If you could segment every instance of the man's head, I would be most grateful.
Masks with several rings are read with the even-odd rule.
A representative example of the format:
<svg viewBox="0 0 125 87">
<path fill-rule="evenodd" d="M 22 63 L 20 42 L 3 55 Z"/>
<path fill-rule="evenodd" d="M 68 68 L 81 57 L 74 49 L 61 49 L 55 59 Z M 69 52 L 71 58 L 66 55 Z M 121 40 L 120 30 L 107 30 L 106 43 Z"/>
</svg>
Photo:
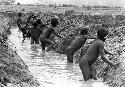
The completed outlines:
<svg viewBox="0 0 125 87">
<path fill-rule="evenodd" d="M 56 27 L 59 23 L 57 18 L 52 18 L 51 21 L 51 25 L 54 27 Z"/>
<path fill-rule="evenodd" d="M 107 36 L 109 32 L 105 29 L 101 28 L 103 29 L 99 29 L 97 32 L 97 34 L 98 38 L 104 41 L 106 40 L 106 36 Z"/>
<path fill-rule="evenodd" d="M 22 15 L 22 13 L 18 13 L 18 17 L 21 17 Z"/>
<path fill-rule="evenodd" d="M 84 28 L 80 31 L 80 35 L 87 35 L 88 33 L 88 28 Z"/>
<path fill-rule="evenodd" d="M 33 26 L 36 27 L 38 26 L 38 23 L 35 21 L 33 21 Z"/>
<path fill-rule="evenodd" d="M 37 19 L 36 21 L 38 24 L 42 24 L 42 23 L 41 19 Z"/>
</svg>

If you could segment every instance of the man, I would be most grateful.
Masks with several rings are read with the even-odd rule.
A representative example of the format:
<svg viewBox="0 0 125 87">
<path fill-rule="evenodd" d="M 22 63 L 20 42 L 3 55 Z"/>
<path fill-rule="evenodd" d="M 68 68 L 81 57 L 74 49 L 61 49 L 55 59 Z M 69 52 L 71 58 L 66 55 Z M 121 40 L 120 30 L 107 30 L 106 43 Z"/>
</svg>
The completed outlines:
<svg viewBox="0 0 125 87">
<path fill-rule="evenodd" d="M 68 46 L 66 50 L 67 60 L 69 63 L 73 63 L 73 59 L 74 53 L 84 45 L 87 39 L 97 39 L 93 36 L 89 36 L 88 33 L 88 28 L 83 28 L 80 33 L 81 34 L 77 36 L 72 42 L 70 46 Z"/>
<path fill-rule="evenodd" d="M 43 53 L 45 50 L 45 46 L 46 48 L 47 44 L 51 45 L 48 47 L 51 48 L 53 46 L 54 42 L 49 39 L 52 34 L 55 34 L 57 37 L 62 38 L 59 34 L 58 36 L 58 34 L 55 30 L 55 29 L 59 23 L 57 19 L 56 18 L 52 18 L 51 20 L 51 24 L 49 28 L 46 29 L 42 36 L 40 36 L 40 40 Z"/>
<path fill-rule="evenodd" d="M 19 29 L 20 32 L 21 30 L 21 24 L 22 20 L 21 19 L 22 13 L 18 13 L 17 24 L 17 25 Z"/>
<path fill-rule="evenodd" d="M 31 44 L 39 44 L 39 31 L 40 31 L 38 27 L 38 25 L 36 21 L 33 22 L 33 27 L 31 29 Z"/>
<path fill-rule="evenodd" d="M 81 70 L 83 75 L 84 81 L 86 81 L 92 78 L 95 80 L 97 80 L 96 74 L 96 70 L 91 67 L 92 64 L 95 63 L 95 62 L 98 58 L 100 54 L 102 60 L 112 66 L 116 68 L 116 65 L 111 62 L 110 60 L 105 57 L 105 54 L 110 54 L 111 56 L 111 53 L 104 49 L 104 42 L 106 39 L 107 34 L 108 36 L 108 31 L 104 29 L 99 29 L 97 32 L 97 38 L 90 46 L 85 54 L 81 59 L 79 63 L 79 66 Z"/>
<path fill-rule="evenodd" d="M 40 18 L 36 20 L 36 21 L 38 25 L 39 33 L 39 37 L 43 34 L 44 28 L 46 28 L 48 27 L 46 26 L 50 24 L 44 24 L 43 23 Z"/>
</svg>

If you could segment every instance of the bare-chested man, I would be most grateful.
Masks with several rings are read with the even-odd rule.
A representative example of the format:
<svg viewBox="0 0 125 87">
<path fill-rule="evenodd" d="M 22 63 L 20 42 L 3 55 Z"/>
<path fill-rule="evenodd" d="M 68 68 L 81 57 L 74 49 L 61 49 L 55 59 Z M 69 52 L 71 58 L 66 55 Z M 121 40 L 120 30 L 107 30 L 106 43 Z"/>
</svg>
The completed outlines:
<svg viewBox="0 0 125 87">
<path fill-rule="evenodd" d="M 81 34 L 77 36 L 72 42 L 70 46 L 68 46 L 66 50 L 67 60 L 69 63 L 73 63 L 73 59 L 74 53 L 84 45 L 87 39 L 95 39 L 97 38 L 93 36 L 89 36 L 88 29 L 89 28 L 83 28 L 80 33 Z"/>
<path fill-rule="evenodd" d="M 110 65 L 116 68 L 116 65 L 111 62 L 110 60 L 105 57 L 105 54 L 112 54 L 110 53 L 106 50 L 104 48 L 104 42 L 106 38 L 107 34 L 108 36 L 108 31 L 104 29 L 99 29 L 97 32 L 97 38 L 90 46 L 85 54 L 81 59 L 79 63 L 79 66 L 81 70 L 83 75 L 84 81 L 86 81 L 92 78 L 95 80 L 97 80 L 96 74 L 96 70 L 92 68 L 91 67 L 92 64 L 96 61 L 100 54 L 102 60 L 109 64 Z"/>
<path fill-rule="evenodd" d="M 45 31 L 41 37 L 40 35 L 40 40 L 43 53 L 45 50 L 45 46 L 46 48 L 47 44 L 49 44 L 51 48 L 51 45 L 55 44 L 54 43 L 54 42 L 49 39 L 51 35 L 51 34 L 55 34 L 57 37 L 62 38 L 59 34 L 58 36 L 58 33 L 54 30 L 55 28 L 55 26 L 56 28 L 59 23 L 58 20 L 59 19 L 53 18 L 51 20 L 51 26 L 45 30 Z"/>
</svg>

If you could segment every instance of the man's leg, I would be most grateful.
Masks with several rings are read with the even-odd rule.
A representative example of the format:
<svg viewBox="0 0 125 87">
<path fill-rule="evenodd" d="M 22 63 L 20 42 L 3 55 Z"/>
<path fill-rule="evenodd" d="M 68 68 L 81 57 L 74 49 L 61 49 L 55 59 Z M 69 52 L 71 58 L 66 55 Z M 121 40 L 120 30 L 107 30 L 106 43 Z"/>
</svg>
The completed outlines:
<svg viewBox="0 0 125 87">
<path fill-rule="evenodd" d="M 92 79 L 97 80 L 97 74 L 96 69 L 91 66 L 90 68 L 91 78 L 94 78 Z"/>
<path fill-rule="evenodd" d="M 34 44 L 34 39 L 35 38 L 31 37 L 31 44 Z"/>
<path fill-rule="evenodd" d="M 49 44 L 48 48 L 46 50 L 47 52 L 51 50 L 50 49 L 56 44 L 54 42 L 48 39 L 46 39 L 46 43 Z"/>
<path fill-rule="evenodd" d="M 86 81 L 90 79 L 90 68 L 88 62 L 87 63 L 86 59 L 81 59 L 80 63 L 79 61 L 79 66 L 82 72 L 82 74 L 85 82 Z"/>
<path fill-rule="evenodd" d="M 19 30 L 17 31 L 21 32 L 21 25 L 19 23 L 18 26 Z"/>
<path fill-rule="evenodd" d="M 73 58 L 74 54 L 73 50 L 69 47 L 67 47 L 66 52 L 67 58 L 67 62 L 72 63 L 73 63 Z"/>
<path fill-rule="evenodd" d="M 45 50 L 45 42 L 41 42 L 42 51 L 43 50 Z"/>
<path fill-rule="evenodd" d="M 25 34 L 23 32 L 23 38 L 22 43 L 24 43 L 25 39 Z"/>
<path fill-rule="evenodd" d="M 41 42 L 42 51 L 43 52 L 39 54 L 42 55 L 43 58 L 45 55 L 45 47 L 46 43 L 45 42 Z"/>
<path fill-rule="evenodd" d="M 39 38 L 37 37 L 33 38 L 35 39 L 35 43 L 38 44 L 39 44 Z"/>
</svg>

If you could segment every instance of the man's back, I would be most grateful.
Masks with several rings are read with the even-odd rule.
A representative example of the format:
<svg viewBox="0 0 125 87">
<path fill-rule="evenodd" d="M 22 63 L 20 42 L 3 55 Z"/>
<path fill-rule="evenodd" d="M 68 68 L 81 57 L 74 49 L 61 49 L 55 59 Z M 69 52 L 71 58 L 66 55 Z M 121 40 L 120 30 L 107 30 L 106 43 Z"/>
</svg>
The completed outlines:
<svg viewBox="0 0 125 87">
<path fill-rule="evenodd" d="M 70 46 L 72 46 L 70 47 L 76 51 L 82 47 L 85 43 L 87 39 L 86 38 L 84 35 L 80 35 L 82 36 L 78 36 L 74 39 L 76 40 L 73 40 L 73 41 Z"/>
<path fill-rule="evenodd" d="M 51 27 L 50 27 L 46 29 L 43 35 L 44 37 L 48 39 L 54 31 L 55 30 Z"/>
<path fill-rule="evenodd" d="M 32 27 L 31 30 L 31 37 L 38 37 L 39 31 L 37 27 Z"/>
<path fill-rule="evenodd" d="M 92 63 L 96 61 L 100 53 L 100 46 L 104 44 L 103 41 L 102 41 L 98 39 L 96 39 L 90 46 L 84 56 L 85 56 L 85 57 L 88 61 Z"/>
</svg>

